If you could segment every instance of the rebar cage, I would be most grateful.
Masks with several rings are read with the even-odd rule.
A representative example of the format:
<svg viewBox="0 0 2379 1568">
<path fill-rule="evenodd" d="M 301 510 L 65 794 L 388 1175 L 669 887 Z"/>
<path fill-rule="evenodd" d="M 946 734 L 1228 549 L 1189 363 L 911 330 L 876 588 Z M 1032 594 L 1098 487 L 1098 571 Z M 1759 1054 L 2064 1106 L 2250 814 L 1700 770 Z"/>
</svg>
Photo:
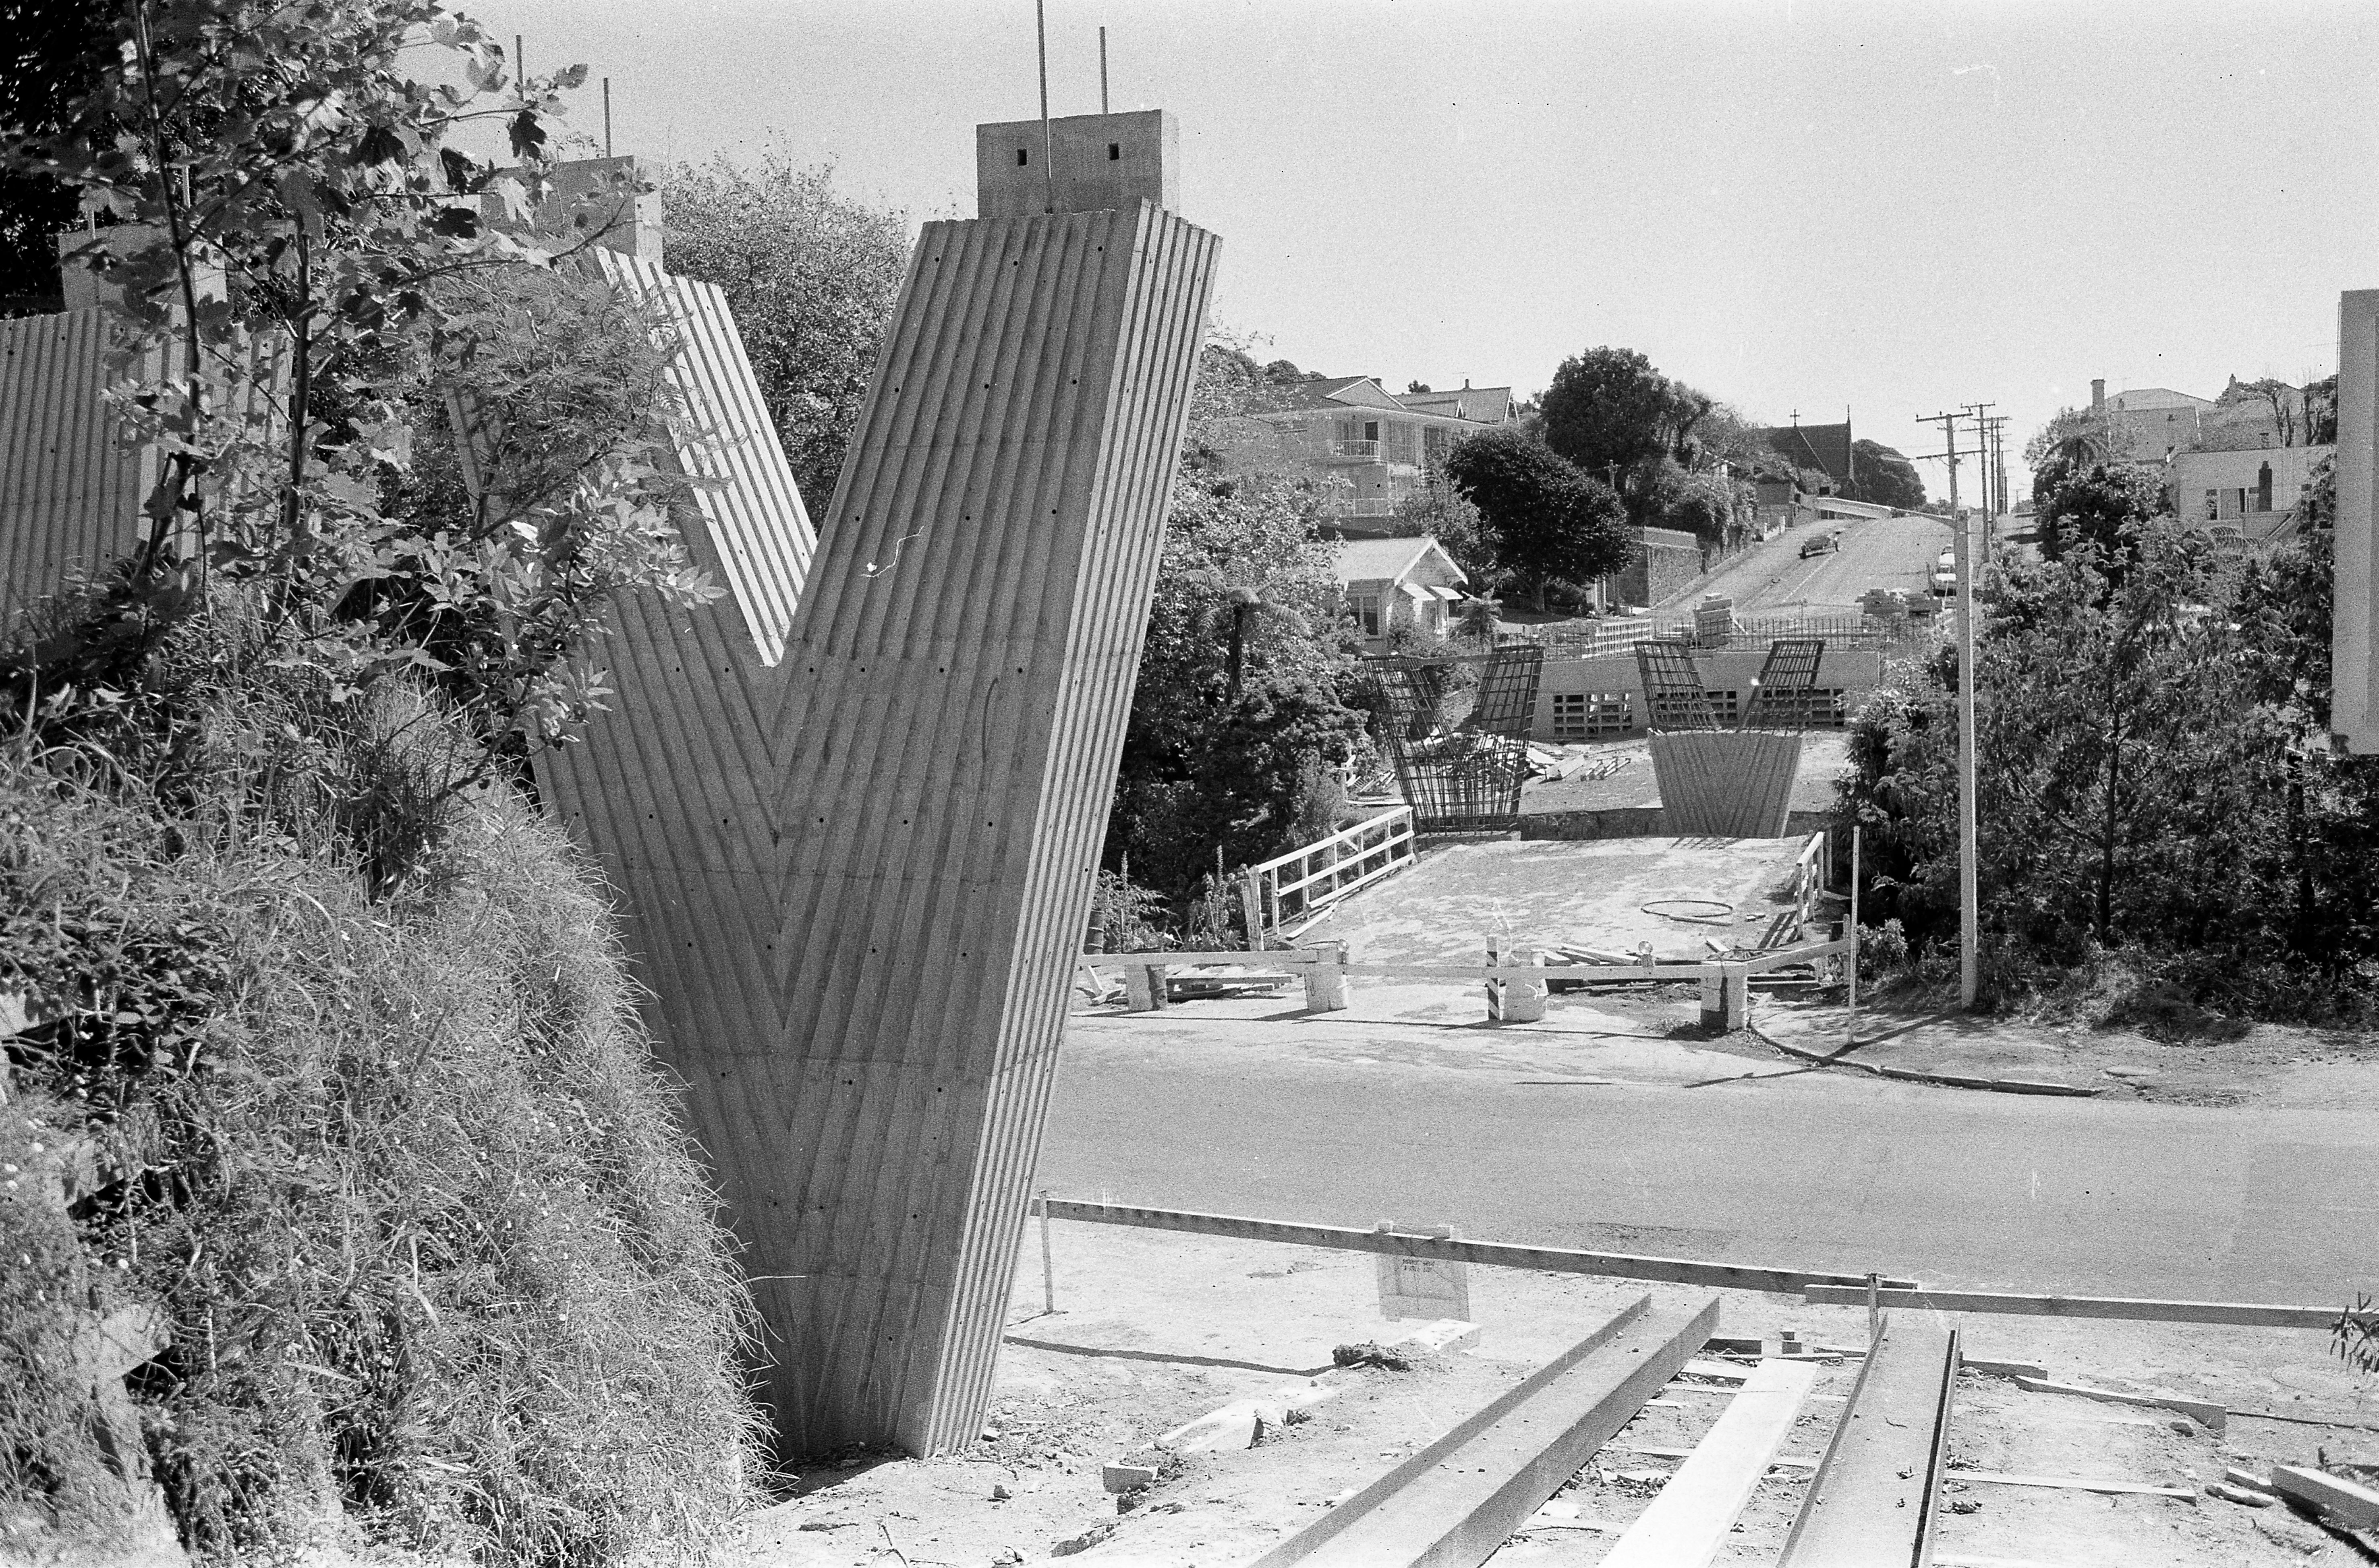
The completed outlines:
<svg viewBox="0 0 2379 1568">
<path fill-rule="evenodd" d="M 1503 832 L 1517 828 L 1521 789 L 1527 771 L 1527 735 L 1533 720 L 1544 655 L 1541 646 L 1499 646 L 1487 659 L 1471 713 L 1457 727 L 1445 724 L 1453 662 L 1392 655 L 1369 660 L 1369 683 L 1383 718 L 1383 735 L 1418 835 Z"/>
</svg>

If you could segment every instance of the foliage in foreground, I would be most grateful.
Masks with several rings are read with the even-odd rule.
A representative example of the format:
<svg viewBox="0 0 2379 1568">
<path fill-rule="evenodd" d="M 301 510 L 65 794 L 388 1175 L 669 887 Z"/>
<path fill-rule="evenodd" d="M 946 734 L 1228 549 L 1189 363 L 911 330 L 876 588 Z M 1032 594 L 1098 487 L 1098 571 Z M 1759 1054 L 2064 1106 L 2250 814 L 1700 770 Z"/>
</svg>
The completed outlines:
<svg viewBox="0 0 2379 1568">
<path fill-rule="evenodd" d="M 2058 561 L 2005 568 L 1987 590 L 1977 653 L 1981 935 L 1999 991 L 2090 970 L 2119 952 L 2135 983 L 2235 1016 L 2344 1020 L 2373 1007 L 2379 966 L 2379 766 L 2329 752 L 2330 543 L 2320 534 L 2264 557 L 2224 554 L 2204 536 L 2168 523 L 2127 528 L 2117 561 L 2081 542 Z M 1947 647 L 1893 669 L 1854 720 L 1842 812 L 1865 826 L 1866 866 L 1878 881 L 1866 913 L 1901 921 L 1917 958 L 1954 942 L 1957 914 L 1955 656 Z"/>
<path fill-rule="evenodd" d="M 1186 899 L 1201 875 L 1214 871 L 1218 852 L 1230 868 L 1251 863 L 1329 833 L 1339 800 L 1334 771 L 1361 742 L 1363 719 L 1341 701 L 1355 674 L 1337 628 L 1338 598 L 1331 545 L 1312 538 L 1294 498 L 1277 487 L 1257 484 L 1207 485 L 1192 475 L 1177 485 L 1109 823 L 1104 864 L 1119 871 L 1129 859 L 1132 879 Z M 1286 613 L 1247 615 L 1250 597 Z"/>
<path fill-rule="evenodd" d="M 875 209 L 835 189 L 831 167 L 799 167 L 781 152 L 769 152 L 748 171 L 720 156 L 707 165 L 670 170 L 662 187 L 668 263 L 671 271 L 716 283 L 725 292 L 802 494 L 815 521 L 823 524 L 905 269 L 909 244 L 904 215 Z"/>
<path fill-rule="evenodd" d="M 15 1257 L 0 1276 L 0 1516 L 35 1511 L 70 1528 L 104 1529 L 108 1497 L 66 1346 L 86 1316 L 138 1301 L 163 1309 L 174 1346 L 131 1380 L 151 1457 L 186 1543 L 211 1557 L 271 1555 L 345 1526 L 372 1542 L 502 1565 L 615 1563 L 683 1556 L 717 1536 L 746 1501 L 755 1428 L 737 1360 L 745 1306 L 698 1169 L 670 1117 L 602 899 L 560 838 L 506 788 L 474 784 L 476 742 L 401 682 L 338 702 L 321 675 L 264 664 L 254 623 L 225 613 L 179 628 L 106 730 L 44 751 L 22 737 L 0 753 L 0 993 L 28 996 L 42 1026 L 9 1042 L 14 1099 L 0 1109 L 0 1243 Z M 132 1177 L 78 1208 L 64 1226 L 36 1197 L 40 1170 L 76 1135 Z M 392 836 L 405 840 L 411 873 L 376 898 Z"/>
</svg>

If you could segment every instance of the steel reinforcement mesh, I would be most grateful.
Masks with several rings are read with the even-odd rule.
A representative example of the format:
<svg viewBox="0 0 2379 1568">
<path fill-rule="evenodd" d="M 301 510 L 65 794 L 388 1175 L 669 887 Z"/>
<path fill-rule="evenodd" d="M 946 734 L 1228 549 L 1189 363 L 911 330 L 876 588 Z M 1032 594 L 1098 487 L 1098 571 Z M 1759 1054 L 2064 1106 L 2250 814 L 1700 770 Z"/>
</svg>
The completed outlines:
<svg viewBox="0 0 2379 1568">
<path fill-rule="evenodd" d="M 1522 781 L 1526 776 L 1526 736 L 1533 719 L 1543 656 L 1539 646 L 1499 647 L 1487 660 L 1470 716 L 1456 728 L 1443 722 L 1453 683 L 1453 663 L 1395 657 L 1370 660 L 1370 681 L 1383 719 L 1382 735 L 1413 817 L 1416 835 L 1500 832 L 1517 828 Z"/>
</svg>

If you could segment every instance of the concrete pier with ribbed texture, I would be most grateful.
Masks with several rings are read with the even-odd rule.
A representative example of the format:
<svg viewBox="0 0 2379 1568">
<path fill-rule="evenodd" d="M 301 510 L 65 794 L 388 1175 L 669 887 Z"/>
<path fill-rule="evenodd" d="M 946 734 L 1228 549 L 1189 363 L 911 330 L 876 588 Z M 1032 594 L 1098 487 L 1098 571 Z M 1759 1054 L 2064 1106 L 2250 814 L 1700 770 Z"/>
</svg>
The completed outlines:
<svg viewBox="0 0 2379 1568">
<path fill-rule="evenodd" d="M 982 1419 L 1130 697 L 1218 246 L 1215 237 L 1148 203 L 1130 210 L 925 224 L 779 660 L 734 599 L 693 611 L 626 606 L 609 651 L 618 694 L 582 746 L 540 768 L 549 801 L 600 851 L 653 989 L 664 1051 L 687 1082 L 691 1128 L 708 1153 L 748 1267 L 771 1361 L 762 1380 L 786 1455 L 887 1441 L 928 1454 L 971 1441 Z M 731 539 L 691 537 L 697 557 L 722 570 Z"/>
</svg>

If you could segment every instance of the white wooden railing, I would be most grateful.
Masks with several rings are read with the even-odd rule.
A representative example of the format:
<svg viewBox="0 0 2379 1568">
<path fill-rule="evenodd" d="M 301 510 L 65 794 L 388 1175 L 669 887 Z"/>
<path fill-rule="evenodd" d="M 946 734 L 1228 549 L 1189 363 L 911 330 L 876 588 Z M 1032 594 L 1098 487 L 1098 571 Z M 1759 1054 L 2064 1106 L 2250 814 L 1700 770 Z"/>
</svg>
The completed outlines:
<svg viewBox="0 0 2379 1568">
<path fill-rule="evenodd" d="M 1257 947 L 1303 929 L 1336 901 L 1413 863 L 1416 856 L 1410 807 L 1399 806 L 1297 850 L 1249 868 L 1245 874 L 1250 925 L 1261 931 Z"/>
</svg>

